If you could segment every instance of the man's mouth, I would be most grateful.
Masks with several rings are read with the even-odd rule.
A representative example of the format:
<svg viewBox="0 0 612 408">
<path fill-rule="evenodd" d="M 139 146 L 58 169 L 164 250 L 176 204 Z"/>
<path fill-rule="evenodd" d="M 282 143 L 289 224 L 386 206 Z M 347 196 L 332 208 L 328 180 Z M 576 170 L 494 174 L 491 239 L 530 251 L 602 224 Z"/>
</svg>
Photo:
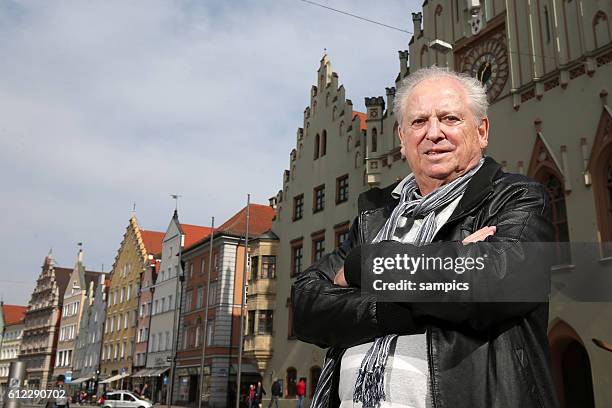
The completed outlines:
<svg viewBox="0 0 612 408">
<path fill-rule="evenodd" d="M 434 157 L 436 156 L 440 156 L 442 155 L 451 152 L 448 150 L 439 151 L 437 150 L 430 150 L 425 153 L 426 155 Z"/>
</svg>

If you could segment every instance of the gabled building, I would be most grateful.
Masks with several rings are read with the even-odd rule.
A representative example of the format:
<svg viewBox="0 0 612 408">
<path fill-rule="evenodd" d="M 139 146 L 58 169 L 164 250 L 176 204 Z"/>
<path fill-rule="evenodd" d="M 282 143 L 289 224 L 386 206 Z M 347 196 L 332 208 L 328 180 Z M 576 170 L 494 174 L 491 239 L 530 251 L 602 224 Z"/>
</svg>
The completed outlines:
<svg viewBox="0 0 612 408">
<path fill-rule="evenodd" d="M 38 278 L 30 300 L 24 321 L 24 328 L 21 346 L 18 359 L 26 364 L 26 387 L 33 390 L 51 388 L 54 382 L 52 375 L 55 362 L 60 322 L 64 295 L 73 269 L 56 267 L 51 251 L 45 258 L 42 266 L 42 270 Z"/>
<path fill-rule="evenodd" d="M 208 406 L 223 407 L 232 406 L 236 388 L 236 378 L 240 332 L 240 319 L 243 284 L 243 268 L 245 257 L 244 239 L 246 231 L 246 206 L 215 230 L 212 242 L 212 260 L 210 280 L 210 292 L 206 291 L 209 267 L 210 236 L 199 241 L 184 249 L 181 257 L 185 267 L 184 293 L 182 297 L 181 316 L 176 369 L 174 385 L 174 402 L 182 404 L 196 404 L 200 396 Z M 276 211 L 269 205 L 250 204 L 249 237 L 255 239 L 269 230 Z M 255 381 L 261 377 L 255 362 L 243 359 L 242 384 L 248 387 L 249 379 Z M 205 353 L 203 379 L 200 378 L 203 346 L 205 346 Z M 207 302 L 209 307 L 208 317 L 204 314 Z M 204 321 L 208 320 L 206 333 L 204 333 Z M 203 384 L 201 393 L 199 385 L 201 379 Z"/>
<path fill-rule="evenodd" d="M 67 287 L 64 293 L 62 311 L 58 336 L 58 341 L 53 376 L 65 375 L 67 385 L 71 383 L 73 376 L 74 361 L 73 358 L 77 336 L 79 334 L 81 321 L 86 305 L 90 302 L 94 295 L 100 276 L 100 272 L 86 271 L 83 262 L 83 251 L 79 249 L 76 262 L 69 279 Z"/>
<path fill-rule="evenodd" d="M 27 310 L 27 306 L 7 305 L 0 302 L 0 314 L 3 322 L 3 326 L 0 339 L 0 403 L 3 399 L 7 384 L 10 365 L 13 362 L 17 361 L 23 333 L 25 314 Z"/>
<path fill-rule="evenodd" d="M 100 375 L 103 380 L 98 383 L 105 387 L 130 389 L 133 364 L 133 356 L 136 337 L 136 323 L 138 314 L 140 281 L 143 274 L 157 254 L 161 253 L 161 245 L 164 234 L 160 232 L 142 230 L 139 226 L 135 216 L 131 216 L 110 274 L 106 316 L 103 339 Z"/>
<path fill-rule="evenodd" d="M 178 330 L 178 316 L 179 303 L 182 292 L 179 277 L 183 275 L 180 262 L 183 247 L 201 240 L 210 234 L 212 228 L 179 223 L 177 210 L 175 211 L 163 239 L 159 269 L 152 297 L 148 350 L 146 364 L 148 371 L 144 373 L 150 383 L 153 402 L 165 402 L 168 397 L 169 372 L 176 342 L 176 334 Z"/>
<path fill-rule="evenodd" d="M 80 388 L 86 390 L 91 394 L 95 394 L 97 389 L 96 385 L 98 380 L 102 343 L 102 338 L 106 313 L 106 306 L 109 280 L 107 274 L 100 273 L 97 278 L 98 280 L 93 296 L 89 296 L 84 303 L 81 322 L 79 328 L 79 332 L 77 336 L 73 360 L 73 379 L 72 384 L 76 385 Z"/>
<path fill-rule="evenodd" d="M 349 225 L 357 215 L 357 195 L 369 187 L 366 183 L 366 159 L 368 154 L 366 141 L 367 117 L 365 113 L 354 111 L 352 102 L 346 98 L 345 87 L 339 84 L 338 76 L 332 69 L 330 58 L 324 54 L 316 74 L 316 84 L 311 88 L 309 105 L 304 112 L 303 125 L 297 130 L 296 147 L 289 155 L 289 170 L 283 173 L 283 189 L 276 195 L 277 212 L 271 230 L 279 238 L 276 254 L 275 300 L 273 304 L 274 322 L 272 346 L 273 352 L 263 379 L 264 388 L 268 390 L 275 378 L 283 382 L 283 397 L 280 403 L 295 405 L 296 385 L 300 378 L 305 378 L 307 386 L 306 394 L 307 398 L 311 396 L 322 366 L 325 350 L 296 340 L 293 331 L 293 320 L 290 287 L 295 277 L 324 254 L 331 251 L 348 236 Z M 251 348 L 251 341 L 248 335 L 245 345 Z M 257 293 L 256 286 L 248 294 Z"/>
</svg>

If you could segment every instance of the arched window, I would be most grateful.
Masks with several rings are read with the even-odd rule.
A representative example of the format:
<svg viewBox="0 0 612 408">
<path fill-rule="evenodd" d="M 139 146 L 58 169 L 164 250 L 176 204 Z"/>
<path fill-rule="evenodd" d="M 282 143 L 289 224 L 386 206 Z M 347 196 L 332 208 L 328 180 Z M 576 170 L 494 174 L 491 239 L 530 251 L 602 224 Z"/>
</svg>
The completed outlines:
<svg viewBox="0 0 612 408">
<path fill-rule="evenodd" d="M 297 370 L 293 367 L 289 367 L 287 370 L 286 378 L 287 388 L 287 396 L 289 397 L 293 397 L 296 395 L 297 375 Z"/>
<path fill-rule="evenodd" d="M 334 106 L 332 112 L 332 120 L 335 120 L 336 118 L 337 108 L 338 107 Z"/>
<path fill-rule="evenodd" d="M 330 98 L 330 94 L 328 91 L 326 94 L 326 108 L 329 104 Z"/>
<path fill-rule="evenodd" d="M 310 396 L 313 396 L 315 392 L 319 377 L 320 377 L 321 371 L 322 371 L 320 366 L 314 366 L 310 368 Z"/>
<path fill-rule="evenodd" d="M 298 152 L 298 158 L 301 158 L 303 151 L 303 143 L 301 142 L 299 143 Z"/>
<path fill-rule="evenodd" d="M 355 168 L 359 168 L 361 164 L 361 158 L 360 153 L 358 150 L 355 154 L 355 158 L 354 162 Z"/>
<path fill-rule="evenodd" d="M 350 152 L 352 145 L 352 136 L 349 135 L 348 139 L 347 137 L 347 143 L 346 148 L 347 152 Z"/>
<path fill-rule="evenodd" d="M 602 243 L 602 252 L 604 257 L 612 257 L 612 140 L 604 148 L 596 157 L 593 167 L 593 179 L 598 221 L 598 227 Z"/>
<path fill-rule="evenodd" d="M 609 23 L 607 15 L 603 11 L 599 10 L 595 15 L 593 19 L 593 32 L 594 38 L 595 48 L 602 46 L 610 42 L 611 36 Z"/>
<path fill-rule="evenodd" d="M 317 133 L 315 137 L 314 144 L 314 152 L 313 159 L 315 159 L 315 160 L 319 158 L 320 146 L 320 135 Z"/>
<path fill-rule="evenodd" d="M 309 134 L 309 130 L 310 124 L 308 121 L 306 124 L 306 130 L 305 135 L 307 138 Z"/>
<path fill-rule="evenodd" d="M 314 101 L 313 104 L 313 115 L 317 114 L 316 113 L 317 105 L 317 101 Z"/>
<path fill-rule="evenodd" d="M 373 128 L 371 134 L 371 151 L 373 152 L 377 152 L 377 129 L 375 128 Z"/>
<path fill-rule="evenodd" d="M 342 136 L 343 136 L 344 132 L 344 121 L 341 121 L 339 125 L 339 135 Z"/>
<path fill-rule="evenodd" d="M 326 152 L 327 133 L 325 129 L 322 131 L 321 143 L 320 154 L 321 157 L 325 155 L 326 153 Z"/>
<path fill-rule="evenodd" d="M 547 168 L 542 168 L 534 178 L 543 184 L 549 197 L 552 214 L 552 218 L 555 235 L 555 241 L 561 243 L 569 241 L 569 236 L 566 207 L 564 186 L 560 177 Z M 559 245 L 557 248 L 557 264 L 570 264 L 570 256 L 569 248 Z"/>
<path fill-rule="evenodd" d="M 547 43 L 550 43 L 551 38 L 550 25 L 550 21 L 548 9 L 546 5 L 543 8 L 544 12 L 545 26 L 546 35 Z"/>
</svg>

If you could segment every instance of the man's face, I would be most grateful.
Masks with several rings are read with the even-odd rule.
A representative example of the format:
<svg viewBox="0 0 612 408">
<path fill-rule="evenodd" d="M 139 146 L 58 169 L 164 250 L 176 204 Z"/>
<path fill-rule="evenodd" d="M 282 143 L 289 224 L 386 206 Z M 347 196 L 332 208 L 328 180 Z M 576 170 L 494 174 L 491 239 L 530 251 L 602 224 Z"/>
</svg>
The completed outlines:
<svg viewBox="0 0 612 408">
<path fill-rule="evenodd" d="M 421 189 L 426 189 L 422 193 L 427 194 L 434 189 L 453 180 L 477 164 L 481 156 L 481 152 L 488 144 L 488 119 L 476 120 L 470 109 L 468 96 L 462 85 L 451 77 L 433 80 L 426 80 L 415 86 L 407 101 L 399 136 L 402 146 L 401 150 L 407 159 Z"/>
</svg>

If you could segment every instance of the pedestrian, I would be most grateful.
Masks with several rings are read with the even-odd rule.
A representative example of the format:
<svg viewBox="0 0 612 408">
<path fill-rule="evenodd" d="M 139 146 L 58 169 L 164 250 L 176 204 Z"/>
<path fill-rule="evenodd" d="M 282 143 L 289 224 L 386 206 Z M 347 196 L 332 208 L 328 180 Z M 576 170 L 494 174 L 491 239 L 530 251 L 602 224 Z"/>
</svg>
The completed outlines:
<svg viewBox="0 0 612 408">
<path fill-rule="evenodd" d="M 280 397 L 282 394 L 281 385 L 278 379 L 279 378 L 276 378 L 271 387 L 271 399 L 269 403 L 268 408 L 271 408 L 273 402 L 276 406 L 276 408 L 280 407 L 279 406 L 278 402 Z"/>
<path fill-rule="evenodd" d="M 56 408 L 69 408 L 69 404 L 65 386 L 65 377 L 62 375 L 58 375 L 56 383 L 56 388 L 58 392 L 55 398 L 55 404 Z"/>
<path fill-rule="evenodd" d="M 306 385 L 304 378 L 301 378 L 297 384 L 296 387 L 296 393 L 297 403 L 296 407 L 299 408 L 303 408 L 304 398 L 305 397 Z"/>
<path fill-rule="evenodd" d="M 248 403 L 249 408 L 253 408 L 254 407 L 255 395 L 255 388 L 253 384 L 251 384 L 249 388 Z"/>
<path fill-rule="evenodd" d="M 266 391 L 265 391 L 261 382 L 262 381 L 258 381 L 257 385 L 255 388 L 255 393 L 254 398 L 255 404 L 255 408 L 259 408 L 262 401 L 263 395 L 266 395 Z"/>
</svg>

